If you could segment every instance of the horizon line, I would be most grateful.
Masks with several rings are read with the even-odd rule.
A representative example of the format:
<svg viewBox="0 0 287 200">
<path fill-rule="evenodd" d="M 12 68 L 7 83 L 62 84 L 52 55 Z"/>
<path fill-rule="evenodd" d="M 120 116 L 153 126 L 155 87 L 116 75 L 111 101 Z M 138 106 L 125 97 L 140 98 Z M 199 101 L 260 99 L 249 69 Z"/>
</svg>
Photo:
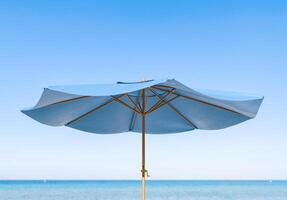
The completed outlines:
<svg viewBox="0 0 287 200">
<path fill-rule="evenodd" d="M 142 181 L 139 179 L 0 179 L 0 183 L 2 181 L 42 181 L 40 182 L 47 181 Z M 150 179 L 146 181 L 287 181 L 287 179 Z"/>
</svg>

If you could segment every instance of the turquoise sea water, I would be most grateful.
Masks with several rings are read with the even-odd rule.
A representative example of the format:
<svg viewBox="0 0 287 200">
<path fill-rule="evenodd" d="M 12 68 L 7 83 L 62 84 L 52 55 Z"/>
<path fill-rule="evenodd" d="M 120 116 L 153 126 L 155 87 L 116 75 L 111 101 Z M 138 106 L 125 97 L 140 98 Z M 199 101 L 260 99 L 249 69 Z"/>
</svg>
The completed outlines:
<svg viewBox="0 0 287 200">
<path fill-rule="evenodd" d="M 140 199 L 141 195 L 140 191 L 141 187 L 141 181 L 0 181 L 0 200 L 131 200 Z M 155 199 L 156 200 L 287 200 L 287 181 L 203 181 L 147 181 L 147 200 Z"/>
</svg>

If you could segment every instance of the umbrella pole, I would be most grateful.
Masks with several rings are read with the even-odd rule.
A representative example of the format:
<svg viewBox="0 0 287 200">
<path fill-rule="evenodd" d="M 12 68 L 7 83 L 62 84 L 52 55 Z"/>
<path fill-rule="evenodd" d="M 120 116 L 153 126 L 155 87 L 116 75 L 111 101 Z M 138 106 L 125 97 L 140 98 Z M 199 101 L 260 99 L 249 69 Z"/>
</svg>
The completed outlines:
<svg viewBox="0 0 287 200">
<path fill-rule="evenodd" d="M 141 169 L 142 175 L 142 200 L 145 200 L 145 176 L 146 172 L 145 165 L 145 116 L 143 113 L 142 118 L 142 171 Z"/>
<path fill-rule="evenodd" d="M 141 116 L 142 120 L 142 171 L 141 169 L 142 177 L 142 200 L 145 200 L 145 177 L 146 173 L 145 164 L 145 92 L 143 88 L 142 93 L 142 112 Z"/>
</svg>

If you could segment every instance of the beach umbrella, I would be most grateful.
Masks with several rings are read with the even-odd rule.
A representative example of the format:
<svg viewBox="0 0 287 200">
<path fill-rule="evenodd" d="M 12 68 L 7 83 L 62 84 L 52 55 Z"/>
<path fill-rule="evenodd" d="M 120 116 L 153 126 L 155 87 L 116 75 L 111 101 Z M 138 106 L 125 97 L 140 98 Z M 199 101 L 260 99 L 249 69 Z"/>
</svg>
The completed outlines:
<svg viewBox="0 0 287 200">
<path fill-rule="evenodd" d="M 127 132 L 137 132 L 141 133 L 142 139 L 142 166 L 141 170 L 142 182 L 142 200 L 145 200 L 145 180 L 148 174 L 145 165 L 145 134 L 164 134 L 185 132 L 198 129 L 207 130 L 213 130 L 225 128 L 245 121 L 255 117 L 262 102 L 263 98 L 251 95 L 244 95 L 232 92 L 221 92 L 190 88 L 179 82 L 173 79 L 162 79 L 160 80 L 150 80 L 138 82 L 118 82 L 114 84 L 56 86 L 45 88 L 39 101 L 33 108 L 22 110 L 22 112 L 41 123 L 52 126 L 66 126 L 83 131 L 100 134 L 109 134 Z"/>
</svg>

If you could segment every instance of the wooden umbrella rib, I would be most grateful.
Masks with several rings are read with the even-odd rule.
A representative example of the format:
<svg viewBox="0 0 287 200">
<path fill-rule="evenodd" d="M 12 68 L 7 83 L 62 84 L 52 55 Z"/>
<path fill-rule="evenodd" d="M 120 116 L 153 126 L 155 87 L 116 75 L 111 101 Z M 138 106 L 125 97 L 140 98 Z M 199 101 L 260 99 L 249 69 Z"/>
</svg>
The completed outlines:
<svg viewBox="0 0 287 200">
<path fill-rule="evenodd" d="M 165 100 L 165 98 L 171 94 L 174 90 L 173 88 L 172 90 L 171 90 L 168 92 L 162 97 L 161 98 L 161 99 L 152 106 L 146 113 L 149 113 L 157 109 L 161 103 Z"/>
<path fill-rule="evenodd" d="M 148 90 L 146 90 L 145 99 L 145 108 L 149 107 L 148 106 L 149 101 Z M 144 108 L 143 111 L 144 112 L 145 112 Z"/>
<path fill-rule="evenodd" d="M 133 112 L 132 117 L 129 128 L 129 132 L 130 131 L 133 129 L 135 121 L 135 118 L 137 113 L 135 111 L 131 111 Z M 140 95 L 140 91 L 139 94 L 137 98 L 137 101 L 135 107 L 137 107 L 138 103 L 139 105 Z"/>
<path fill-rule="evenodd" d="M 115 101 L 114 99 L 110 99 L 108 100 L 104 103 L 87 112 L 81 115 L 69 122 L 65 124 L 67 126 L 85 117 L 98 110 L 102 108 L 103 108 L 103 107 L 108 105 L 114 101 Z M 123 96 L 123 94 L 118 97 L 119 98 Z"/>
<path fill-rule="evenodd" d="M 173 111 L 186 121 L 193 127 L 197 129 L 199 128 L 186 117 L 182 114 L 175 108 L 169 104 L 167 104 Z"/>
<path fill-rule="evenodd" d="M 135 107 L 133 108 L 139 112 L 141 111 L 138 107 L 137 105 L 132 99 L 128 93 L 126 95 L 130 101 L 134 106 Z"/>
<path fill-rule="evenodd" d="M 168 103 L 176 99 L 177 98 L 179 97 L 177 96 L 176 96 L 172 98 L 166 101 L 165 101 L 153 109 L 150 109 L 150 110 L 145 113 L 148 114 L 149 114 L 156 110 L 157 110 Z"/>
<path fill-rule="evenodd" d="M 133 129 L 136 115 L 136 112 L 134 111 L 132 111 L 132 116 L 129 127 L 129 131 L 131 131 Z"/>
<path fill-rule="evenodd" d="M 47 106 L 51 106 L 64 103 L 70 102 L 82 99 L 87 98 L 92 96 L 81 96 L 79 97 L 73 98 L 64 100 L 50 104 L 46 105 Z"/>
<path fill-rule="evenodd" d="M 151 86 L 151 88 L 156 89 L 156 90 L 160 90 L 164 92 L 169 92 L 170 90 L 169 90 L 170 88 L 168 89 L 159 88 L 158 85 Z M 171 88 L 172 89 L 172 88 Z"/>
<path fill-rule="evenodd" d="M 118 98 L 114 96 L 111 96 L 114 100 L 121 104 L 134 111 L 138 113 L 140 113 L 140 112 L 133 108 L 129 105 Z"/>
<path fill-rule="evenodd" d="M 227 108 L 217 105 L 204 101 L 188 96 L 183 95 L 172 92 L 173 94 L 178 95 L 181 97 L 191 100 L 207 105 L 212 107 L 216 107 L 215 108 L 227 111 L 237 114 L 241 115 L 245 115 L 241 113 Z M 153 88 L 163 91 L 168 91 L 170 90 L 166 90 L 153 86 Z"/>
<path fill-rule="evenodd" d="M 168 100 L 160 104 L 156 109 L 156 110 L 165 105 L 168 103 L 169 103 L 179 97 L 177 94 L 176 96 L 175 96 Z"/>
<path fill-rule="evenodd" d="M 163 85 L 153 85 L 156 86 L 165 88 L 169 88 L 174 89 L 174 87 Z"/>
<path fill-rule="evenodd" d="M 139 109 L 142 113 L 142 108 L 140 104 L 140 99 L 139 99 L 137 104 L 139 108 Z M 140 93 L 141 93 L 139 90 L 139 96 L 137 97 L 140 97 Z"/>
<path fill-rule="evenodd" d="M 171 109 L 172 110 L 184 120 L 187 122 L 193 127 L 197 129 L 199 128 L 186 117 L 175 108 L 170 103 L 166 103 L 166 105 L 170 107 Z M 154 93 L 160 100 L 162 98 L 154 91 L 152 90 L 154 89 L 150 89 L 150 91 Z"/>
</svg>

